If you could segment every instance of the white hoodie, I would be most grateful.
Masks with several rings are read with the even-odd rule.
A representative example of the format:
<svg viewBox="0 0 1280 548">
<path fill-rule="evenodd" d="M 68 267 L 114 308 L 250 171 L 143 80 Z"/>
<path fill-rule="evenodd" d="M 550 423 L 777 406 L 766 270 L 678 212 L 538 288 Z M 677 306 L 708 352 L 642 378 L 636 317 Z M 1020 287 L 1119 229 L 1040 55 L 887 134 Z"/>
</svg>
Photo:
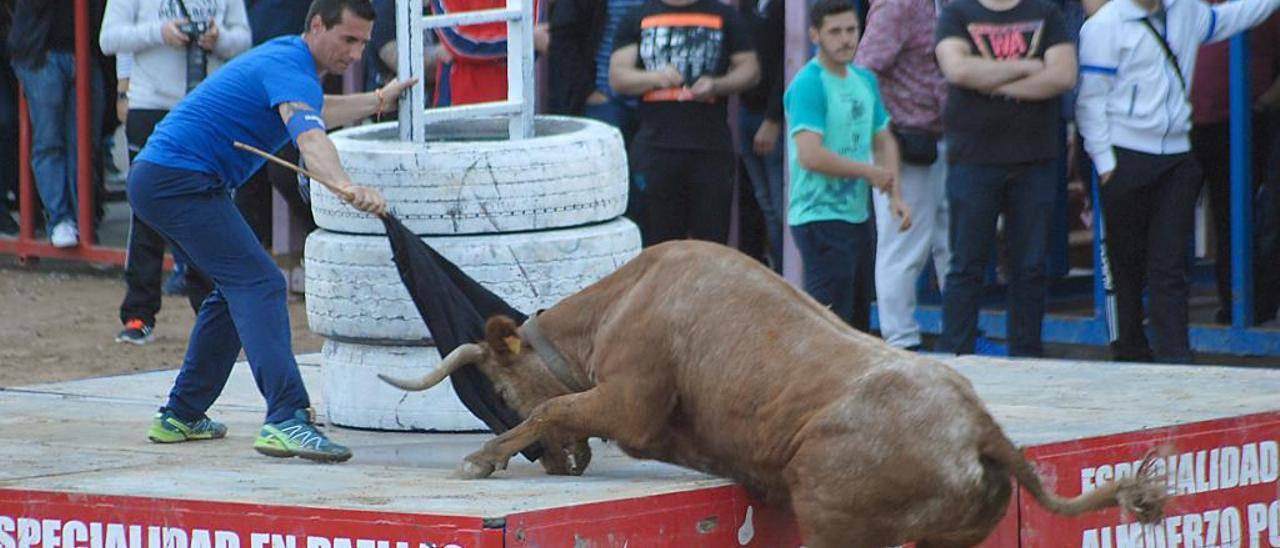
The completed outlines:
<svg viewBox="0 0 1280 548">
<path fill-rule="evenodd" d="M 1081 80 L 1075 116 L 1087 150 L 1100 174 L 1115 170 L 1114 146 L 1151 154 L 1174 154 L 1190 151 L 1191 107 L 1189 89 L 1184 90 L 1157 38 L 1141 21 L 1150 15 L 1133 0 L 1111 0 L 1084 23 L 1080 33 L 1080 59 Z M 1280 0 L 1234 0 L 1212 6 L 1199 0 L 1164 0 L 1166 29 L 1153 19 L 1154 28 L 1162 32 L 1178 62 L 1186 84 L 1190 87 L 1199 46 L 1226 39 L 1263 21 L 1280 6 Z"/>
<path fill-rule="evenodd" d="M 182 17 L 177 0 L 108 0 L 98 43 L 105 54 L 133 53 L 129 92 L 131 109 L 147 109 L 170 110 L 186 95 L 186 47 L 173 47 L 164 43 L 161 29 L 170 20 Z M 183 0 L 193 21 L 216 21 L 219 36 L 214 48 L 208 55 L 207 66 L 210 74 L 232 57 L 250 48 L 251 40 L 244 0 Z"/>
</svg>

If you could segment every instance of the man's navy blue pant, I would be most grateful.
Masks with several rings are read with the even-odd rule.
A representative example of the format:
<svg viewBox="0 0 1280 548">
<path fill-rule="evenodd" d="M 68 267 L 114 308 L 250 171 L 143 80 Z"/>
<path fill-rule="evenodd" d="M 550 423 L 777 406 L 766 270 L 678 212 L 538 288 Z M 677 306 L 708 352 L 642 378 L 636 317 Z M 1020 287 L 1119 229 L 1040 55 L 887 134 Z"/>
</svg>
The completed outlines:
<svg viewBox="0 0 1280 548">
<path fill-rule="evenodd" d="M 803 285 L 806 292 L 821 304 L 828 306 L 842 319 L 858 330 L 868 332 L 870 328 L 870 305 L 874 284 L 874 237 L 870 220 L 859 223 L 836 221 L 817 221 L 792 226 L 792 233 L 803 262 Z"/>
<path fill-rule="evenodd" d="M 948 168 L 946 191 L 950 212 L 949 237 L 952 254 L 943 297 L 943 331 L 937 343 L 937 351 L 960 354 L 973 354 L 979 330 L 978 321 L 987 270 L 997 245 L 996 229 L 998 216 L 1004 215 L 1004 235 L 1008 248 L 1008 335 L 1010 356 L 1037 357 L 1043 355 L 1042 324 L 1046 303 L 1046 249 L 1057 184 L 1061 184 L 1055 160 L 1009 165 L 981 165 L 951 164 Z"/>
<path fill-rule="evenodd" d="M 161 166 L 144 161 L 131 165 L 127 189 L 133 212 L 170 241 L 172 251 L 206 274 L 216 287 L 200 306 L 180 373 L 171 392 L 167 407 L 185 421 L 201 418 L 222 391 L 243 345 L 258 388 L 267 401 L 267 422 L 278 422 L 291 418 L 296 410 L 311 406 L 292 351 L 285 280 L 236 207 L 225 183 L 212 175 Z"/>
</svg>

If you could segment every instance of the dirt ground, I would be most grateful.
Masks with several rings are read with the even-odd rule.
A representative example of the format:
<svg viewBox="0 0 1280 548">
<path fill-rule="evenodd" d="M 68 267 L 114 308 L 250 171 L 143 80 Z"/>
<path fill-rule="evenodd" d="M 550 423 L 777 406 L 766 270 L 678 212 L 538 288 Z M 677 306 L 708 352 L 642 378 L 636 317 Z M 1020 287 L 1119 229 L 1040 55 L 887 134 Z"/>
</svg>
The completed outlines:
<svg viewBox="0 0 1280 548">
<path fill-rule="evenodd" d="M 150 344 L 143 346 L 115 343 L 113 338 L 121 328 L 118 309 L 125 288 L 120 269 L 100 270 L 80 265 L 42 263 L 33 267 L 18 267 L 9 256 L 0 259 L 0 388 L 54 381 L 177 368 L 182 362 L 194 316 L 184 296 L 165 296 L 157 322 L 156 337 Z M 305 303 L 301 295 L 291 295 L 289 305 L 295 353 L 318 352 L 324 340 L 307 330 Z"/>
</svg>

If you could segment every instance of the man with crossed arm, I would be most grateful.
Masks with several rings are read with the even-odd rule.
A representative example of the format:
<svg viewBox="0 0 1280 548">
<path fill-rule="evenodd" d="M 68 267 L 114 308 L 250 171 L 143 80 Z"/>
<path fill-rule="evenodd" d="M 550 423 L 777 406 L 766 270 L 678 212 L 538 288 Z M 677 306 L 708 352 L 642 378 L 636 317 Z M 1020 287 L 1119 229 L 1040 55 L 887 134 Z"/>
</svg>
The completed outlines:
<svg viewBox="0 0 1280 548">
<path fill-rule="evenodd" d="M 1046 250 L 1057 185 L 1064 184 L 1057 162 L 1062 152 L 1061 94 L 1074 88 L 1077 70 L 1075 48 L 1069 40 L 1061 11 L 1048 0 L 953 0 L 944 6 L 936 28 L 936 57 L 949 86 L 943 117 L 948 160 L 946 191 L 950 216 L 951 265 L 944 284 L 943 331 L 937 345 L 938 351 L 960 354 L 974 353 L 978 334 L 978 320 L 985 276 L 995 247 L 997 217 L 1004 215 L 1004 233 L 1008 248 L 1008 323 L 1009 355 L 1037 357 L 1043 354 L 1041 329 L 1046 303 Z"/>
<path fill-rule="evenodd" d="M 386 109 L 411 82 L 393 82 L 373 93 L 324 97 L 319 76 L 342 73 L 360 57 L 371 33 L 374 12 L 369 0 L 315 0 L 310 7 L 304 34 L 274 39 L 231 61 L 178 104 L 156 128 L 130 171 L 127 194 L 136 214 L 171 241 L 173 250 L 210 277 L 216 287 L 200 308 L 184 361 L 166 405 L 157 412 L 147 435 L 154 442 L 167 443 L 224 438 L 227 428 L 204 414 L 220 394 L 243 344 L 258 387 L 268 402 L 266 419 L 253 448 L 269 456 L 340 462 L 351 458 L 351 451 L 316 430 L 308 396 L 292 351 L 285 280 L 233 203 L 230 192 L 243 184 L 265 161 L 232 145 L 238 140 L 265 150 L 275 150 L 293 138 L 311 172 L 348 191 L 352 207 L 380 216 L 387 204 L 377 189 L 353 185 L 324 129 L 352 123 Z"/>
</svg>

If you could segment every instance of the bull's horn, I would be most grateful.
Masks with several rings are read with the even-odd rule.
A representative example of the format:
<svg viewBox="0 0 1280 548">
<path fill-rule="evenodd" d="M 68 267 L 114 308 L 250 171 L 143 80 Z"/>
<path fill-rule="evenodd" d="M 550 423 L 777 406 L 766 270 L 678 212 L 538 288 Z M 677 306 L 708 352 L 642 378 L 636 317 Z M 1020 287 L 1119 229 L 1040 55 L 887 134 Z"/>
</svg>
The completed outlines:
<svg viewBox="0 0 1280 548">
<path fill-rule="evenodd" d="M 408 391 L 418 391 L 425 390 L 441 382 L 457 369 L 467 365 L 479 362 L 484 356 L 484 350 L 479 344 L 469 343 L 458 347 L 443 359 L 439 365 L 420 379 L 416 380 L 397 379 L 381 374 L 377 374 L 380 379 L 392 385 Z"/>
</svg>

